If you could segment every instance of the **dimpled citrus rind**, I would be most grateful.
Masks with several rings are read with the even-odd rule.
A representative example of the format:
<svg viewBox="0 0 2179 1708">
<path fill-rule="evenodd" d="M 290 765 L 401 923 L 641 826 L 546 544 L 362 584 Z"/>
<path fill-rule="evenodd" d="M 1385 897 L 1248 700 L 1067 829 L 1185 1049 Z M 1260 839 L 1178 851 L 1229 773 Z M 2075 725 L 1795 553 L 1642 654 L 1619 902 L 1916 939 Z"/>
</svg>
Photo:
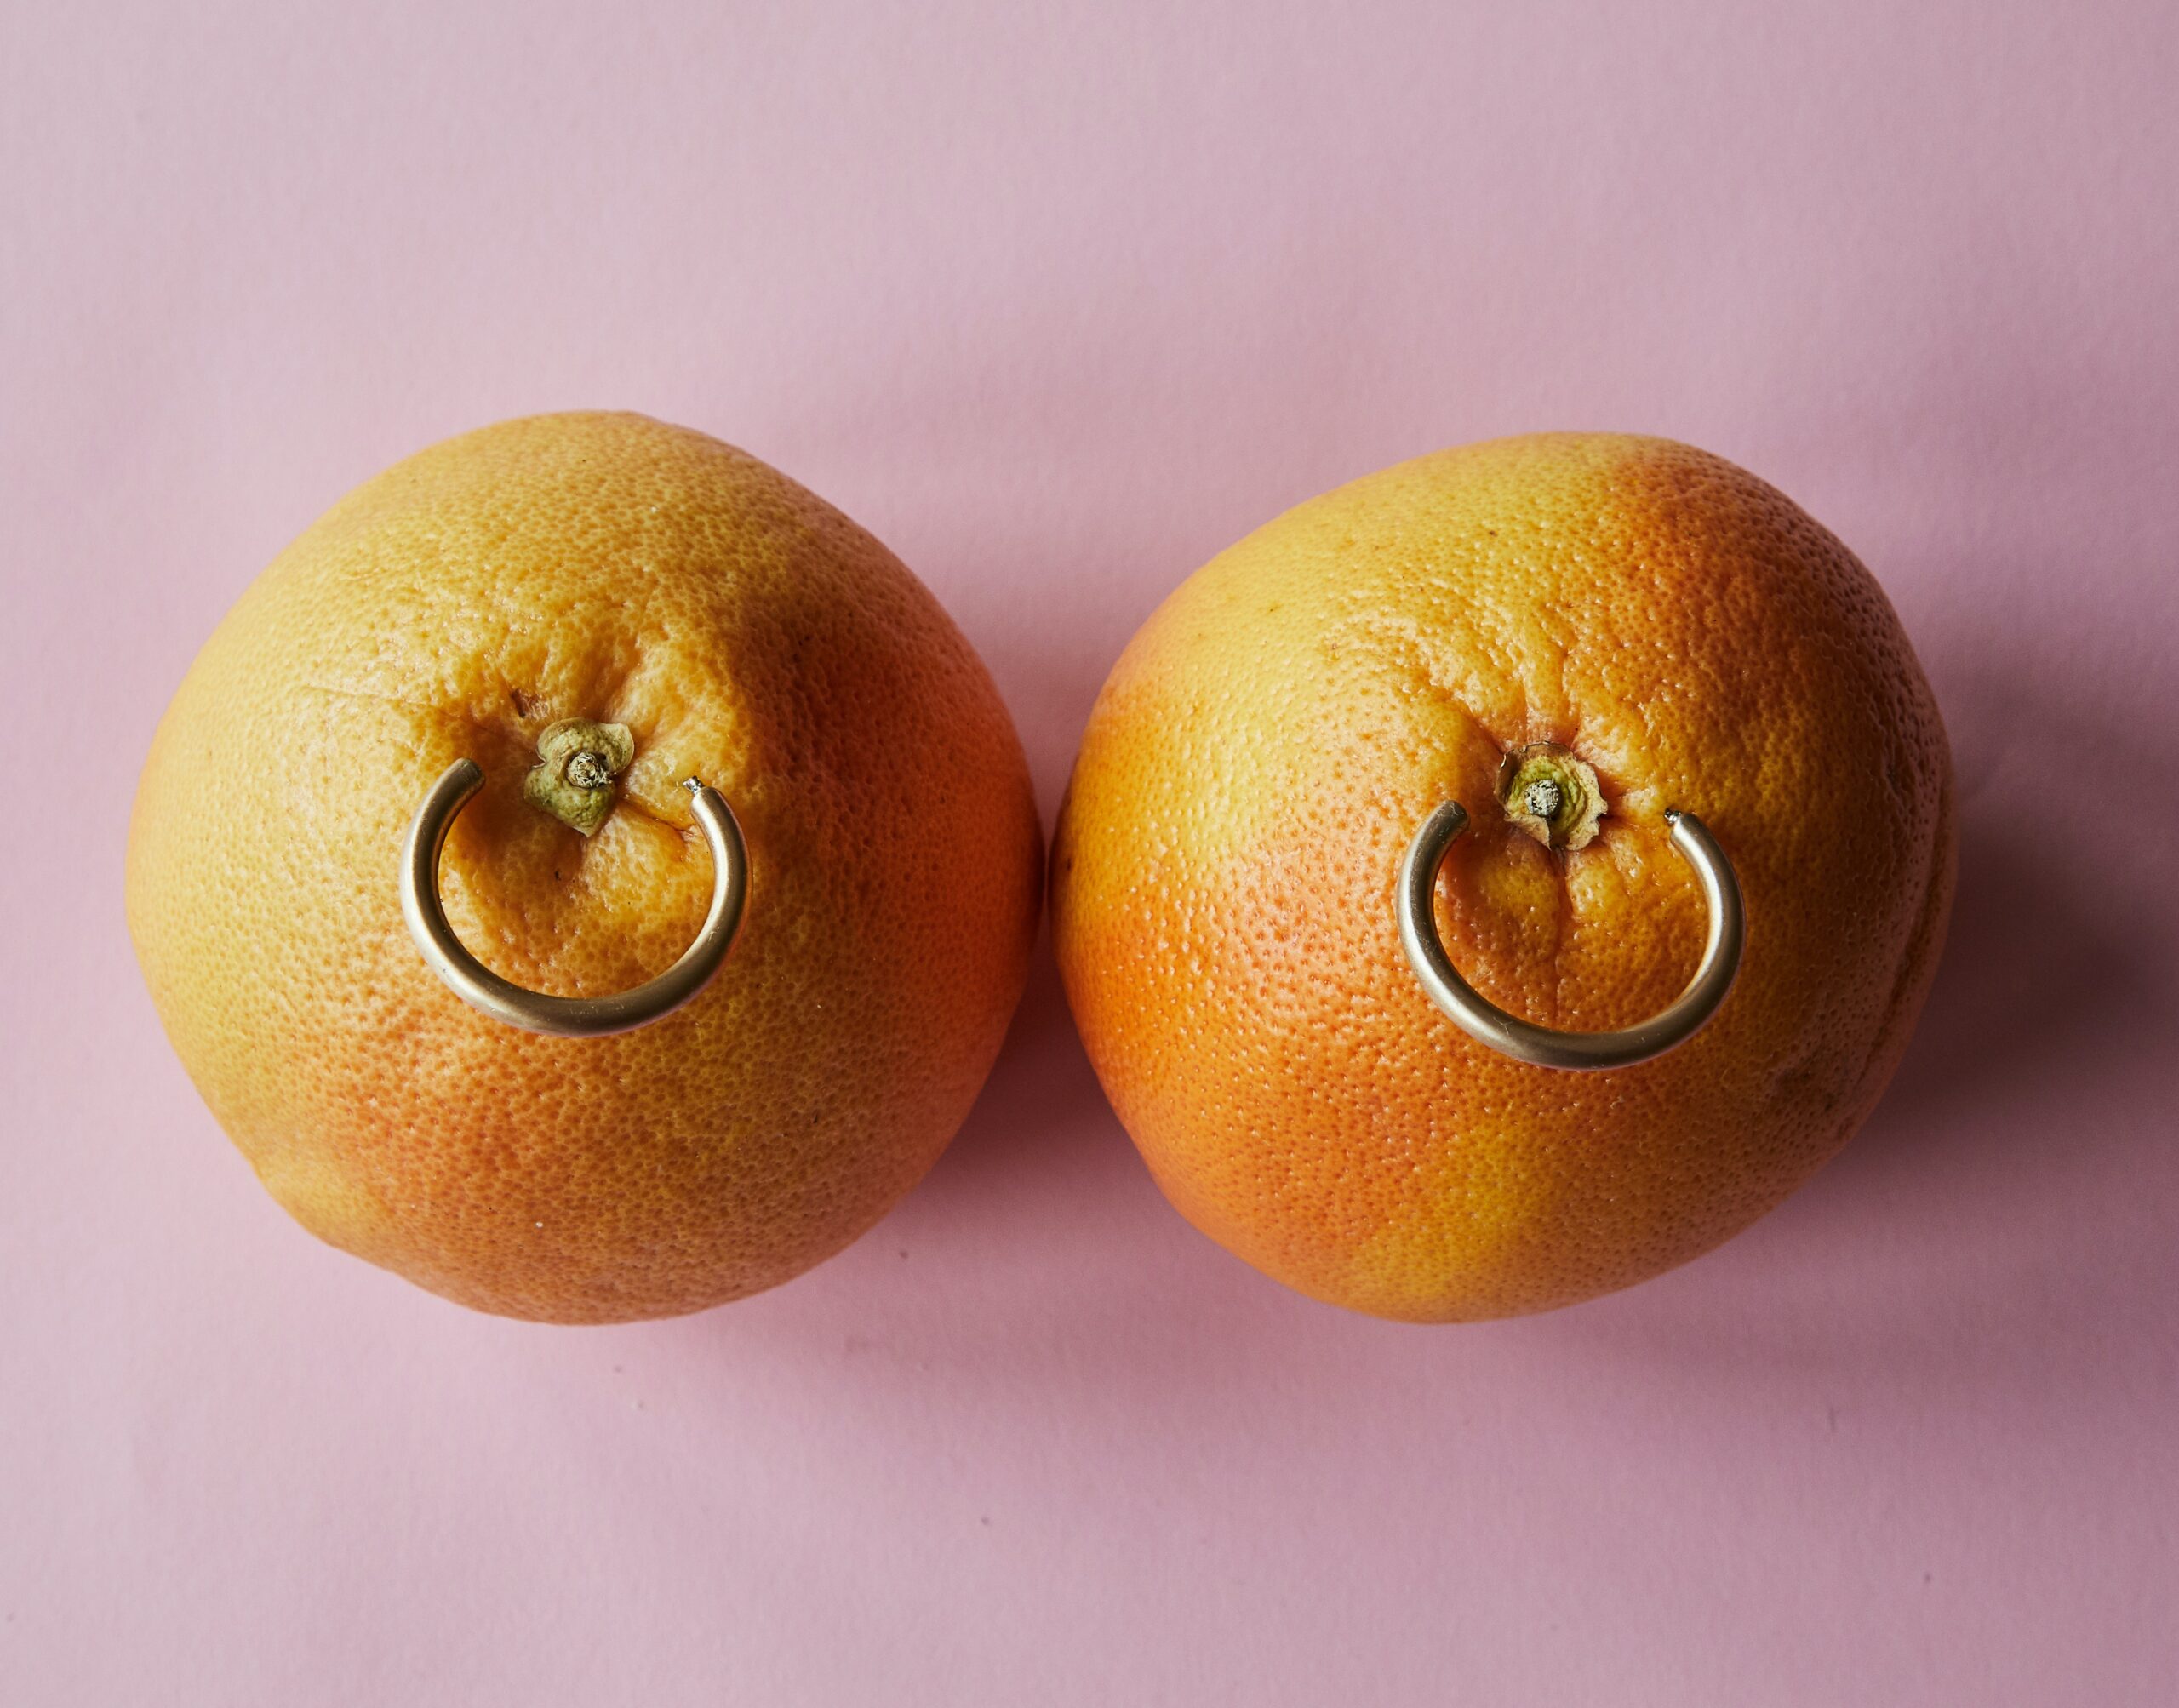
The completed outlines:
<svg viewBox="0 0 2179 1708">
<path fill-rule="evenodd" d="M 1093 710 L 1054 842 L 1054 941 L 1070 1000 L 1098 1076 L 1164 1191 L 1193 1224 L 1262 1271 L 1313 1296 L 1393 1319 L 1453 1322 L 1547 1310 L 1635 1283 L 1715 1246 L 1776 1204 L 1839 1149 L 1868 1113 L 1899 1060 L 1935 969 L 1952 894 L 1955 843 L 1949 751 L 1934 700 L 1896 617 L 1873 578 L 1842 545 L 1776 490 L 1720 458 L 1662 439 L 1552 433 L 1484 443 L 1400 465 L 1298 506 L 1213 560 L 1166 600 L 1125 650 Z M 1738 982 L 1714 1021 L 1684 1047 L 1643 1065 L 1593 1075 L 1524 1066 L 1469 1040 L 1431 1007 L 1402 957 L 1393 905 L 1396 867 L 1417 825 L 1448 797 L 1473 815 L 1439 876 L 1436 920 L 1450 956 L 1483 996 L 1517 1014 L 1569 1031 L 1617 1028 L 1665 1007 L 1693 971 L 1703 935 L 1700 889 L 1667 841 L 1667 809 L 1697 812 L 1733 860 L 1747 902 L 1748 942 Z M 1553 853 L 1508 822 L 1496 792 L 1508 753 L 1556 742 L 1595 769 L 1608 808 L 1589 847 Z"/>
<path fill-rule="evenodd" d="M 974 652 L 929 593 L 875 539 L 776 470 L 709 437 L 631 414 L 580 414 L 517 420 L 440 443 L 364 483 L 312 525 L 249 590 L 194 662 L 159 728 L 135 800 L 128 862 L 128 916 L 148 984 L 174 1046 L 209 1105 L 275 1197 L 314 1233 L 455 1300 L 513 1317 L 597 1322 L 695 1311 L 783 1282 L 853 1241 L 925 1173 L 963 1119 L 992 1061 L 1022 985 L 1038 908 L 1039 835 L 1027 772 L 1010 720 Z M 403 928 L 395 881 L 404 826 L 434 778 L 464 756 L 488 776 L 447 840 L 441 887 L 456 933 L 493 971 L 547 995 L 603 995 L 654 977 L 680 955 L 705 915 L 712 871 L 680 781 L 700 776 L 728 798 L 748 841 L 752 878 L 745 919 L 725 971 L 688 1008 L 638 1031 L 597 1040 L 518 1033 L 468 1008 L 432 975 Z M 523 800 L 540 734 L 566 717 L 626 726 L 636 747 L 611 813 L 589 839 Z"/>
</svg>

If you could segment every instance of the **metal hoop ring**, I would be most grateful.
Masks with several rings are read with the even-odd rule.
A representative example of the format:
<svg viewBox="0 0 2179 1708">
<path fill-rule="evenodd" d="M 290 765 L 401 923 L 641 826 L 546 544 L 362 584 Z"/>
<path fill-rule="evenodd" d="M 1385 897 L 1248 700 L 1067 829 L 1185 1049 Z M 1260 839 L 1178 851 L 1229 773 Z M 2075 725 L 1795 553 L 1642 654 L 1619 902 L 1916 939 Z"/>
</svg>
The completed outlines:
<svg viewBox="0 0 2179 1708">
<path fill-rule="evenodd" d="M 1657 1015 L 1621 1031 L 1590 1033 L 1563 1032 L 1507 1014 L 1478 995 L 1452 965 L 1436 929 L 1433 903 L 1437 873 L 1448 850 L 1467 827 L 1469 815 L 1457 802 L 1449 802 L 1433 812 L 1414 837 L 1400 865 L 1396 905 L 1401 942 L 1410 965 L 1435 1006 L 1470 1037 L 1507 1056 L 1533 1065 L 1569 1071 L 1596 1071 L 1626 1066 L 1659 1056 L 1683 1043 L 1713 1017 L 1733 984 L 1741 957 L 1746 933 L 1742 899 L 1731 865 L 1706 826 L 1692 813 L 1667 812 L 1673 845 L 1696 871 L 1706 899 L 1708 919 L 1706 944 L 1697 969 L 1680 997 Z"/>
<path fill-rule="evenodd" d="M 695 815 L 711 851 L 714 880 L 709 910 L 693 943 L 666 973 L 631 990 L 601 997 L 557 997 L 527 991 L 487 969 L 460 943 L 446 920 L 438 892 L 438 864 L 452 821 L 485 780 L 480 767 L 464 757 L 443 772 L 418 808 L 403 840 L 399 885 L 403 915 L 413 940 L 430 968 L 449 989 L 480 1012 L 522 1030 L 564 1037 L 592 1037 L 631 1031 L 653 1022 L 694 999 L 718 973 L 738 931 L 747 892 L 747 854 L 738 824 L 722 796 L 691 778 L 683 784 L 692 793 Z"/>
</svg>

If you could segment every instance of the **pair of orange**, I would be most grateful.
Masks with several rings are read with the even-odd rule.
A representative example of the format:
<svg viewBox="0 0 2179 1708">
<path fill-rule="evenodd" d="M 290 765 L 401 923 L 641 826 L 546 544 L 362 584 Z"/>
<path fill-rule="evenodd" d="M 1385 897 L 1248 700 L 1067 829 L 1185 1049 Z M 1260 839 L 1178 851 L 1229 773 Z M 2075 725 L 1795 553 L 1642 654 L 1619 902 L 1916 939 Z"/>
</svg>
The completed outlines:
<svg viewBox="0 0 2179 1708">
<path fill-rule="evenodd" d="M 990 677 L 933 597 L 869 534 L 767 465 L 703 436 L 630 415 L 575 414 L 506 423 L 433 447 L 353 491 L 278 557 L 204 647 L 158 730 L 138 794 L 127 865 L 129 917 L 152 995 L 183 1063 L 272 1193 L 318 1236 L 470 1305 L 549 1321 L 615 1321 L 701 1309 L 786 1280 L 864 1232 L 929 1168 L 979 1092 L 1021 992 L 1040 908 L 1040 832 L 1023 754 Z M 1084 1039 L 1107 1090 L 1167 1194 L 1192 1222 L 1261 1269 L 1314 1296 L 1390 1317 L 1449 1321 L 1547 1308 L 1633 1282 L 1700 1253 L 1773 1207 L 1846 1140 L 1895 1067 L 1932 974 L 1949 902 L 1953 843 L 1948 751 L 1931 694 L 1882 591 L 1844 547 L 1775 490 L 1718 458 L 1653 438 L 1554 434 L 1489 443 L 1410 462 L 1301 506 L 1220 556 L 1175 592 L 1126 649 L 1096 704 L 1059 822 L 1050 871 L 1056 952 Z M 1738 981 L 1707 1027 L 1655 1060 L 1590 1074 L 1517 1062 L 1448 1023 L 1404 955 L 1394 905 L 1399 862 L 1419 824 L 1453 799 L 1472 822 L 1423 899 L 1446 953 L 1481 997 L 1528 1020 L 1575 1033 L 1625 1027 L 1671 1003 L 1702 948 L 1705 897 L 1669 842 L 1668 808 L 1697 812 L 1737 872 L 1748 934 Z M 716 788 L 746 842 L 747 903 L 723 973 L 654 1025 L 601 1038 L 539 1036 L 476 1011 L 436 979 L 404 926 L 396 885 L 404 836 L 434 778 L 466 757 L 485 780 L 447 835 L 438 888 L 459 942 L 493 974 L 547 997 L 603 997 L 660 974 L 701 929 L 715 876 L 683 780 Z M 569 772 L 568 728 L 598 734 Z M 1521 759 L 1558 766 L 1541 796 Z"/>
</svg>

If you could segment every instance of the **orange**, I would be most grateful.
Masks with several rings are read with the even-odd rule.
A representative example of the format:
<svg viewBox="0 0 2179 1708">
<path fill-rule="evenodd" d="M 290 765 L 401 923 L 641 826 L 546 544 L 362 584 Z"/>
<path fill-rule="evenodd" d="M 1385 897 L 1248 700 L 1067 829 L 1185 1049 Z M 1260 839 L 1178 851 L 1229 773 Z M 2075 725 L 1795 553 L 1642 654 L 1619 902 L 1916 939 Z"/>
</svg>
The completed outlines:
<svg viewBox="0 0 2179 1708">
<path fill-rule="evenodd" d="M 1844 546 L 1774 488 L 1714 455 L 1655 438 L 1557 433 L 1484 443 L 1404 464 L 1300 506 L 1214 559 L 1168 598 L 1124 651 L 1093 710 L 1055 841 L 1052 888 L 1057 956 L 1084 1041 L 1114 1105 L 1167 1196 L 1194 1225 L 1264 1271 L 1312 1296 L 1394 1319 L 1455 1322 L 1549 1309 L 1641 1281 L 1712 1248 L 1776 1204 L 1839 1149 L 1867 1114 L 1900 1058 L 1936 963 L 1952 893 L 1955 839 L 1949 753 L 1936 705 L 1902 627 L 1875 581 Z M 1740 979 L 1711 1025 L 1668 1055 L 1595 1075 L 1521 1065 L 1470 1040 L 1432 1007 L 1403 957 L 1393 909 L 1396 867 L 1420 823 L 1448 798 L 1473 814 L 1438 875 L 1436 923 L 1454 963 L 1486 999 L 1566 1031 L 1614 1030 L 1665 1008 L 1698 961 L 1705 915 L 1694 876 L 1667 843 L 1667 808 L 1699 814 L 1736 866 L 1749 924 Z M 1603 814 L 1586 846 L 1547 846 L 1507 811 L 1507 758 L 1541 742 L 1593 768 Z"/>
<path fill-rule="evenodd" d="M 442 443 L 363 484 L 295 540 L 248 591 L 196 660 L 158 729 L 136 798 L 128 860 L 128 916 L 147 982 L 174 1044 L 209 1106 L 277 1200 L 320 1237 L 469 1305 L 523 1317 L 590 1322 L 692 1311 L 781 1282 L 854 1241 L 928 1170 L 964 1117 L 992 1061 L 1022 986 L 1039 904 L 1039 832 L 1023 753 L 990 677 L 932 595 L 871 534 L 773 468 L 714 439 L 632 414 L 575 414 L 512 421 Z M 690 1005 L 636 1032 L 592 1040 L 529 1035 L 474 1012 L 435 980 L 403 927 L 396 879 L 404 827 L 434 778 L 462 756 L 483 766 L 488 783 L 454 823 L 441 869 L 448 917 L 468 948 L 495 973 L 550 996 L 602 995 L 640 984 L 675 961 L 704 917 L 712 872 L 681 780 L 696 775 L 723 794 L 746 834 L 752 875 L 741 931 L 720 977 Z M 524 798 L 543 732 L 570 717 L 625 725 L 634 751 L 603 821 L 588 838 Z"/>
</svg>

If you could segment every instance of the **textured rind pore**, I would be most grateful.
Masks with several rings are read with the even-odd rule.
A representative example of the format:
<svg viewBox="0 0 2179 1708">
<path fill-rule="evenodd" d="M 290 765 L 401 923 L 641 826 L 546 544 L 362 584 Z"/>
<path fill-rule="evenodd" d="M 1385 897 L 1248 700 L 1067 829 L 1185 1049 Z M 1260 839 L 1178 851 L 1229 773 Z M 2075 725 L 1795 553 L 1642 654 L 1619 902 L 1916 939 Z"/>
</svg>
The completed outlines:
<svg viewBox="0 0 2179 1708">
<path fill-rule="evenodd" d="M 320 1237 L 468 1305 L 518 1317 L 591 1322 L 687 1312 L 781 1282 L 854 1240 L 925 1173 L 963 1119 L 993 1060 L 1025 978 L 1039 903 L 1039 833 L 1024 756 L 991 679 L 938 603 L 878 540 L 764 462 L 703 436 L 630 414 L 583 414 L 514 420 L 439 444 L 365 483 L 310 528 L 249 589 L 196 660 L 159 728 L 138 791 L 128 858 L 128 917 L 147 981 L 174 1044 L 212 1111 L 277 1198 Z M 725 795 L 747 838 L 752 879 L 741 935 L 718 980 L 685 1009 L 632 1034 L 585 1041 L 519 1033 L 471 1010 L 434 979 L 403 929 L 395 880 L 405 824 L 435 777 L 465 756 L 488 776 L 446 843 L 441 889 L 460 937 L 495 972 L 549 995 L 598 995 L 635 985 L 672 964 L 703 919 L 712 874 L 680 780 L 699 776 Z M 627 726 L 636 747 L 609 815 L 589 840 L 523 800 L 541 732 L 569 717 Z"/>
<path fill-rule="evenodd" d="M 1547 1310 L 1638 1282 L 1712 1248 L 1775 1206 L 1840 1147 L 1869 1112 L 1899 1060 L 1933 974 L 1949 908 L 1955 857 L 1951 762 L 1937 708 L 1904 632 L 1875 580 L 1842 545 L 1776 490 L 1715 455 L 1653 438 L 1555 433 L 1488 443 L 1405 463 L 1301 505 L 1217 557 L 1174 593 L 1132 641 L 1096 701 L 1061 814 L 1052 861 L 1055 946 L 1071 1003 L 1102 1083 L 1167 1196 L 1197 1226 L 1264 1271 L 1313 1296 L 1397 1319 L 1449 1322 Z M 1703 936 L 1700 890 L 1668 843 L 1667 808 L 1697 812 L 1733 860 L 1747 902 L 1748 939 L 1739 981 L 1713 1023 L 1680 1049 L 1635 1068 L 1591 1075 L 1521 1065 L 1468 1039 L 1432 1008 L 1402 957 L 1393 905 L 1397 864 L 1419 823 L 1448 797 L 1473 815 L 1439 876 L 1436 921 L 1453 960 L 1491 1002 L 1549 1025 L 1581 1031 L 1621 1027 L 1665 1007 L 1692 973 Z M 1608 805 L 1594 843 L 1552 852 L 1507 821 L 1496 787 L 1507 754 L 1547 740 L 1594 767 Z"/>
</svg>

